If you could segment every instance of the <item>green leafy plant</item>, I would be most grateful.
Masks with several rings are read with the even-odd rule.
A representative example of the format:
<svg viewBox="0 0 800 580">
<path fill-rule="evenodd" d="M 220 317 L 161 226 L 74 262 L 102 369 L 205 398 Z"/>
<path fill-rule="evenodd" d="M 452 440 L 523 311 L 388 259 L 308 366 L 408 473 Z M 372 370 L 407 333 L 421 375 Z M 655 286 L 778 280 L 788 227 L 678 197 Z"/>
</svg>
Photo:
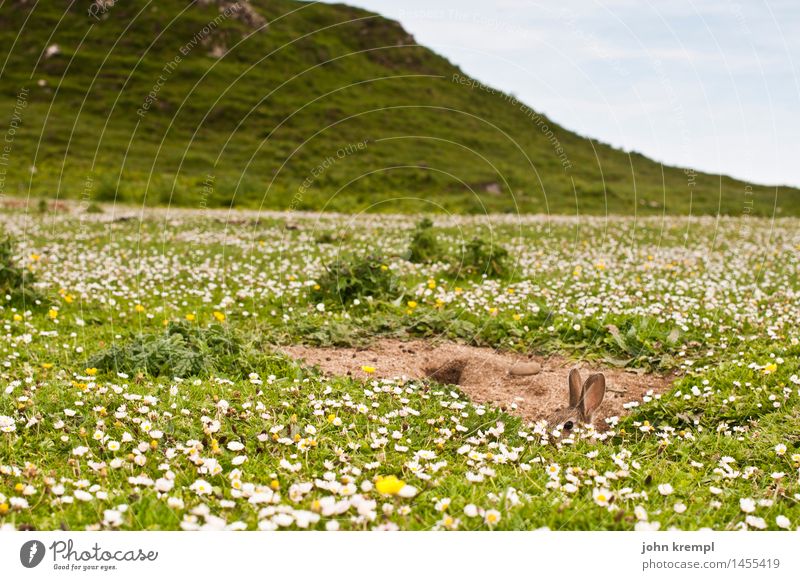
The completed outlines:
<svg viewBox="0 0 800 580">
<path fill-rule="evenodd" d="M 14 303 L 32 303 L 41 298 L 33 286 L 36 280 L 33 273 L 18 264 L 14 254 L 14 240 L 7 235 L 0 243 L 0 294 L 10 297 L 9 302 Z"/>
<path fill-rule="evenodd" d="M 423 218 L 416 226 L 409 248 L 408 260 L 414 263 L 429 263 L 443 260 L 447 258 L 447 254 L 439 241 L 433 226 L 433 222 L 428 218 Z"/>
<path fill-rule="evenodd" d="M 244 342 L 240 335 L 225 326 L 216 324 L 203 328 L 182 321 L 169 324 L 164 332 L 138 334 L 90 357 L 88 364 L 100 370 L 129 373 L 142 372 L 152 376 L 185 377 L 216 373 L 236 377 L 246 376 L 262 366 L 265 355 L 259 350 Z"/>
<path fill-rule="evenodd" d="M 395 298 L 400 292 L 399 282 L 395 274 L 379 257 L 372 255 L 361 257 L 341 258 L 326 268 L 326 272 L 311 290 L 311 298 L 316 302 L 339 302 L 343 304 L 350 304 L 356 299 L 370 296 L 378 300 L 385 300 Z"/>
<path fill-rule="evenodd" d="M 451 275 L 462 278 L 477 275 L 485 274 L 490 277 L 502 277 L 507 275 L 509 271 L 507 263 L 508 251 L 497 243 L 489 242 L 479 237 L 475 237 L 462 249 L 461 262 L 454 265 L 451 269 Z"/>
</svg>

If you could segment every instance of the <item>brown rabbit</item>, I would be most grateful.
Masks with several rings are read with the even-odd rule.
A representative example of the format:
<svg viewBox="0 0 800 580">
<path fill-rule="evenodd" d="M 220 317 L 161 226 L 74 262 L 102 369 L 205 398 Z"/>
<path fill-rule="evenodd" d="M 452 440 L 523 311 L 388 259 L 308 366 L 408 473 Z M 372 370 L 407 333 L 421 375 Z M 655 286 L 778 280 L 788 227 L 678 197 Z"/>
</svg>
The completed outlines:
<svg viewBox="0 0 800 580">
<path fill-rule="evenodd" d="M 566 433 L 580 424 L 591 424 L 593 414 L 603 400 L 606 389 L 605 377 L 602 373 L 592 374 L 581 385 L 581 376 L 577 367 L 570 370 L 568 382 L 569 394 L 569 405 L 554 412 L 547 420 L 549 427 L 563 429 Z"/>
</svg>

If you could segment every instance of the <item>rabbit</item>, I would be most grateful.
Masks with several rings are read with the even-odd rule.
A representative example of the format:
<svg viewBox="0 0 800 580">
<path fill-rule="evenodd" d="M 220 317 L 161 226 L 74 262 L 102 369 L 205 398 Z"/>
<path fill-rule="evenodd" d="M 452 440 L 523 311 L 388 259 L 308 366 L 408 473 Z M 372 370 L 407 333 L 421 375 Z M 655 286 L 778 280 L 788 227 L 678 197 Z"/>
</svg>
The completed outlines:
<svg viewBox="0 0 800 580">
<path fill-rule="evenodd" d="M 569 400 L 569 405 L 552 413 L 547 420 L 548 426 L 568 432 L 580 424 L 591 424 L 592 416 L 603 400 L 606 389 L 606 382 L 605 377 L 602 373 L 592 374 L 581 385 L 581 376 L 578 368 L 574 368 L 570 371 L 568 380 Z"/>
</svg>

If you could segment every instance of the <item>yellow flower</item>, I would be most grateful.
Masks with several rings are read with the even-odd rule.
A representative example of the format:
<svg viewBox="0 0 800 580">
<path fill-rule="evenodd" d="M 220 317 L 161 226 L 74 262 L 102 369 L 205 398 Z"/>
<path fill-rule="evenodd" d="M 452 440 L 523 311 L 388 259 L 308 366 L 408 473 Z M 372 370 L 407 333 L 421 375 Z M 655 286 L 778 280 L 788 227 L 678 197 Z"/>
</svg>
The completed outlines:
<svg viewBox="0 0 800 580">
<path fill-rule="evenodd" d="M 70 294 L 68 294 L 63 297 L 65 301 L 67 304 L 71 304 L 74 300 L 74 297 Z"/>
<path fill-rule="evenodd" d="M 226 318 L 225 314 L 219 311 L 214 311 L 213 314 L 214 318 L 219 322 L 223 322 Z"/>
<path fill-rule="evenodd" d="M 418 305 L 416 301 L 410 300 L 412 301 L 408 301 L 408 307 L 412 309 L 417 307 Z"/>
<path fill-rule="evenodd" d="M 52 309 L 52 308 L 48 311 L 48 315 L 50 319 L 55 320 L 58 316 L 58 312 L 56 309 Z"/>
<path fill-rule="evenodd" d="M 454 291 L 455 291 L 455 294 L 461 294 L 463 291 L 461 287 L 456 287 Z"/>
<path fill-rule="evenodd" d="M 436 287 L 436 283 L 434 279 L 429 279 L 427 283 L 428 288 L 431 289 L 435 289 Z"/>
<path fill-rule="evenodd" d="M 362 366 L 361 369 L 366 373 L 374 373 L 376 369 L 374 368 L 376 367 L 368 366 Z"/>
<path fill-rule="evenodd" d="M 387 476 L 379 476 L 376 481 L 375 486 L 378 492 L 385 495 L 395 495 L 399 493 L 402 488 L 407 484 L 393 475 Z"/>
<path fill-rule="evenodd" d="M 41 256 L 39 254 L 33 253 L 35 254 L 31 254 L 30 259 L 35 262 L 40 260 Z"/>
<path fill-rule="evenodd" d="M 764 374 L 769 374 L 775 372 L 777 369 L 777 364 L 773 363 L 769 363 L 771 364 L 766 365 L 763 369 Z"/>
<path fill-rule="evenodd" d="M 14 314 L 13 316 L 13 320 L 19 322 L 17 321 L 21 321 L 23 318 L 22 316 L 18 314 Z"/>
<path fill-rule="evenodd" d="M 381 271 L 386 271 L 388 270 L 388 266 L 384 265 L 381 265 L 380 267 Z"/>
<path fill-rule="evenodd" d="M 190 313 L 185 315 L 185 317 L 187 321 L 192 322 L 194 321 L 196 317 L 195 316 L 193 313 Z"/>
<path fill-rule="evenodd" d="M 0 515 L 5 515 L 9 510 L 9 505 L 6 503 L 1 503 L 0 506 Z"/>
<path fill-rule="evenodd" d="M 93 367 L 91 368 L 87 368 L 85 369 L 85 373 L 90 376 L 94 376 L 97 374 L 98 370 L 98 369 Z"/>
<path fill-rule="evenodd" d="M 24 485 L 21 483 L 17 483 L 14 487 L 15 491 L 18 492 L 22 492 L 24 488 Z"/>
<path fill-rule="evenodd" d="M 47 369 L 49 369 L 53 367 L 53 363 L 42 363 L 42 368 Z"/>
<path fill-rule="evenodd" d="M 145 307 L 143 305 L 139 304 L 137 304 L 134 309 L 135 309 L 136 312 L 140 313 L 145 311 Z"/>
<path fill-rule="evenodd" d="M 275 491 L 279 490 L 280 488 L 280 484 L 278 480 L 274 479 L 270 482 L 270 488 Z"/>
<path fill-rule="evenodd" d="M 519 321 L 522 318 L 520 314 L 515 314 L 512 316 L 515 321 Z"/>
</svg>

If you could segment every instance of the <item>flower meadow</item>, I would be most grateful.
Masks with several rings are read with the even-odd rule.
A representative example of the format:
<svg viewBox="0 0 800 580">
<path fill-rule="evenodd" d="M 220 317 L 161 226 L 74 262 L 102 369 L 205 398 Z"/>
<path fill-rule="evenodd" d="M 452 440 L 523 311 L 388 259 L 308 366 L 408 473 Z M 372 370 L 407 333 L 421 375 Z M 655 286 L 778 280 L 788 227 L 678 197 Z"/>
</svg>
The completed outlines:
<svg viewBox="0 0 800 580">
<path fill-rule="evenodd" d="M 519 530 L 798 529 L 800 516 L 800 221 L 783 219 L 496 216 L 438 217 L 421 227 L 412 216 L 165 210 L 136 211 L 118 207 L 91 214 L 68 211 L 38 215 L 6 210 L 0 220 L 13 241 L 3 268 L 0 421 L 0 524 L 4 529 L 453 530 Z M 527 423 L 507 411 L 471 402 L 457 387 L 426 380 L 327 377 L 280 354 L 281 344 L 359 345 L 381 336 L 451 340 L 521 352 L 554 353 L 601 366 L 627 367 L 640 372 L 678 372 L 670 391 L 628 402 L 629 415 L 608 419 L 608 429 L 578 428 L 565 436 L 543 422 Z M 367 378 L 382 361 L 363 360 Z M 424 237 L 424 253 L 409 246 Z"/>
</svg>

